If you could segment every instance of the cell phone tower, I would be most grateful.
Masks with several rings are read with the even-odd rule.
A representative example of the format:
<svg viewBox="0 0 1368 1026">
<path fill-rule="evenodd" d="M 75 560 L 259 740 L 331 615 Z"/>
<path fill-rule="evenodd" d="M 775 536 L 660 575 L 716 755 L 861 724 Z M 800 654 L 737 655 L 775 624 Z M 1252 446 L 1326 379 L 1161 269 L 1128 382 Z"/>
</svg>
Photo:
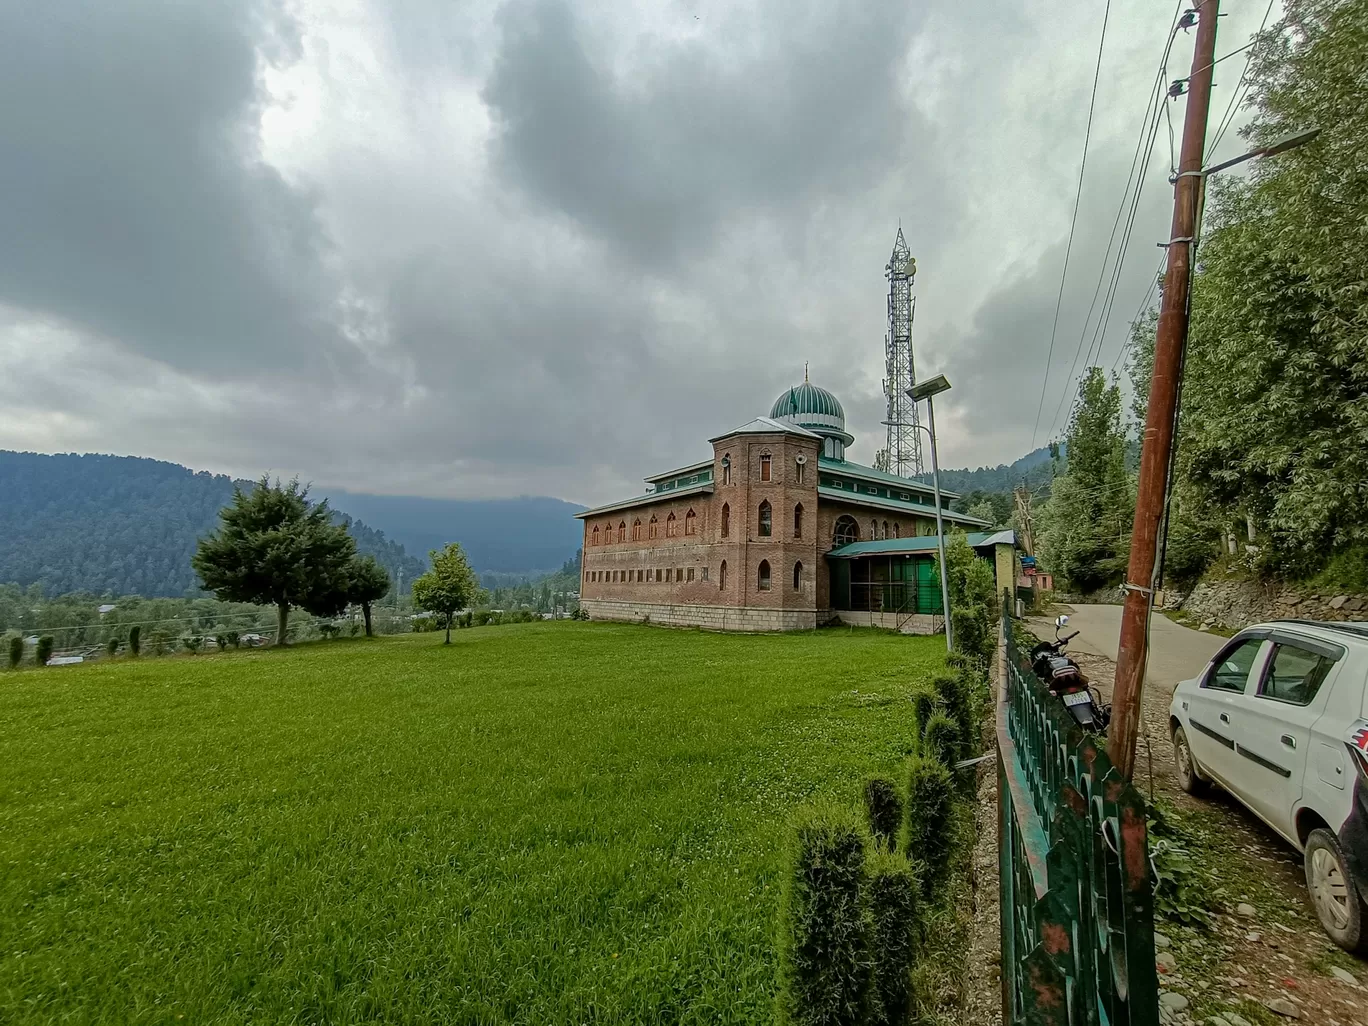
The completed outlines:
<svg viewBox="0 0 1368 1026">
<path fill-rule="evenodd" d="M 884 389 L 887 399 L 887 454 L 889 472 L 901 477 L 913 477 L 923 473 L 921 441 L 916 403 L 906 394 L 916 380 L 912 340 L 915 300 L 911 293 L 917 269 L 899 225 L 893 251 L 885 270 L 890 284 L 888 300 L 888 330 L 885 341 L 886 357 L 886 375 Z"/>
</svg>

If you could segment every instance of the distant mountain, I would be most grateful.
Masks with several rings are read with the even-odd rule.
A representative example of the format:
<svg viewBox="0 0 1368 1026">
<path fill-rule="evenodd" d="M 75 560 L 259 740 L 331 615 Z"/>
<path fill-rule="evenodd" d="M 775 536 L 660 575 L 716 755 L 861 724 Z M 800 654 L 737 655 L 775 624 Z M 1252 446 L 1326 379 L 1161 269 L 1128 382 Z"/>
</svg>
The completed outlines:
<svg viewBox="0 0 1368 1026">
<path fill-rule="evenodd" d="M 973 492 L 1009 492 L 1024 483 L 1039 495 L 1042 490 L 1047 494 L 1053 473 L 1049 448 L 1043 447 L 1034 450 L 1009 465 L 1001 464 L 995 467 L 980 467 L 976 469 L 941 469 L 939 473 L 942 489 L 967 495 Z M 930 484 L 930 474 L 925 474 L 922 478 Z"/>
<path fill-rule="evenodd" d="M 0 582 L 41 585 L 48 595 L 82 590 L 102 594 L 172 597 L 198 593 L 199 582 L 189 562 L 199 538 L 217 526 L 219 510 L 232 498 L 233 479 L 151 459 L 88 454 L 43 455 L 0 450 Z M 464 543 L 476 569 L 530 573 L 555 568 L 574 556 L 580 537 L 574 506 L 551 499 L 484 500 L 471 502 L 371 496 L 334 491 L 329 498 L 363 553 L 371 554 L 395 576 L 401 570 L 406 583 L 427 568 L 427 550 L 455 540 Z M 413 544 L 405 545 L 388 522 L 392 518 L 398 526 L 412 529 Z M 360 504 L 380 515 L 382 523 L 359 511 Z"/>
<path fill-rule="evenodd" d="M 410 552 L 425 559 L 429 551 L 452 541 L 460 541 L 473 567 L 482 572 L 536 576 L 558 570 L 566 561 L 573 558 L 582 541 L 582 527 L 573 515 L 586 507 L 545 496 L 482 500 L 456 500 L 362 494 L 333 489 L 327 492 L 333 504 L 379 527 Z"/>
</svg>

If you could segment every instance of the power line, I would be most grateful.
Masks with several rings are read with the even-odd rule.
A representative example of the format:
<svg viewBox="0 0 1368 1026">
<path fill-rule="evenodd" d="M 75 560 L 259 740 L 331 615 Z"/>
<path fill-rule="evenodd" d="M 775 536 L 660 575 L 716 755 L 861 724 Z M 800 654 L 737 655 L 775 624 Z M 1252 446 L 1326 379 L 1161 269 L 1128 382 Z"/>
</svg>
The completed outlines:
<svg viewBox="0 0 1368 1026">
<path fill-rule="evenodd" d="M 1244 49 L 1249 51 L 1239 79 L 1232 93 L 1231 98 L 1219 124 L 1216 136 L 1208 151 L 1213 155 L 1223 136 L 1233 122 L 1238 107 L 1247 93 L 1250 84 L 1247 80 L 1249 70 L 1253 55 L 1252 48 L 1264 32 L 1275 0 L 1270 0 L 1255 38 Z"/>
<path fill-rule="evenodd" d="M 1059 317 L 1080 204 L 1096 98 L 1110 8 L 1110 0 L 1107 0 L 1104 11 L 1090 99 L 1078 181 L 1058 293 L 1049 348 L 1045 365 L 1040 398 L 1032 436 L 1031 448 L 1033 449 L 1041 413 L 1047 390 L 1050 367 L 1057 332 Z"/>
<path fill-rule="evenodd" d="M 1160 113 L 1158 104 L 1162 104 L 1167 73 L 1167 64 L 1180 22 L 1180 17 L 1185 0 L 1179 0 L 1174 12 L 1164 51 L 1157 66 L 1156 73 L 1142 118 L 1130 169 L 1114 219 L 1088 311 L 1085 317 L 1068 378 L 1072 382 L 1084 341 L 1102 290 L 1118 229 L 1126 214 L 1126 228 L 1122 232 L 1123 248 L 1128 242 L 1141 187 L 1152 153 Z M 1066 384 L 1050 426 L 1050 434 L 1054 432 L 1060 412 L 1071 391 L 1070 385 Z M 1136 194 L 1131 204 L 1131 212 L 1127 216 L 1127 202 L 1133 186 Z M 1107 308 L 1105 299 L 1102 307 Z"/>
</svg>

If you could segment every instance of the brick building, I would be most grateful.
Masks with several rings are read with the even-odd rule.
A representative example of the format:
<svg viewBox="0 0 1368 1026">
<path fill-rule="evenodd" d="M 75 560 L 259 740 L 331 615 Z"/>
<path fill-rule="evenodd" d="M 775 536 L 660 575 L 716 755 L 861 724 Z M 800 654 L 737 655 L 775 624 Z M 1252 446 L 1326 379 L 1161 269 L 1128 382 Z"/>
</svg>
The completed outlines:
<svg viewBox="0 0 1368 1026">
<path fill-rule="evenodd" d="M 846 460 L 845 451 L 854 440 L 846 431 L 842 406 L 832 394 L 805 381 L 781 395 L 769 414 L 711 439 L 712 453 L 707 460 L 648 478 L 646 494 L 579 513 L 584 528 L 581 605 L 595 619 L 638 620 L 730 630 L 782 630 L 810 628 L 837 618 L 929 632 L 940 627 L 940 596 L 933 569 L 936 526 L 933 488 Z M 968 536 L 979 552 L 1001 563 L 1001 548 L 1011 548 L 1010 532 Z M 953 494 L 942 492 L 942 517 L 949 526 L 981 531 L 987 523 L 947 509 Z"/>
</svg>

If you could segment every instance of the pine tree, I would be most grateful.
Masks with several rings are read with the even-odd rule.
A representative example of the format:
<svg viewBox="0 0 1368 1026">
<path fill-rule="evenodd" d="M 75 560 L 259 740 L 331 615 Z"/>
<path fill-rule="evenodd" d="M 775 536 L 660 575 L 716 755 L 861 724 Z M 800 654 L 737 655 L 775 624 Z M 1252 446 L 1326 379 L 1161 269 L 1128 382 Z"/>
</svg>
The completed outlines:
<svg viewBox="0 0 1368 1026">
<path fill-rule="evenodd" d="M 202 540 L 192 562 L 205 587 L 222 600 L 274 605 L 277 610 L 277 645 L 285 645 L 290 607 L 312 608 L 346 592 L 350 562 L 355 553 L 355 544 L 345 528 L 334 523 L 327 501 L 312 504 L 296 479 L 283 486 L 263 477 L 248 494 L 235 487 L 232 503 L 220 512 L 221 527 Z"/>
</svg>

